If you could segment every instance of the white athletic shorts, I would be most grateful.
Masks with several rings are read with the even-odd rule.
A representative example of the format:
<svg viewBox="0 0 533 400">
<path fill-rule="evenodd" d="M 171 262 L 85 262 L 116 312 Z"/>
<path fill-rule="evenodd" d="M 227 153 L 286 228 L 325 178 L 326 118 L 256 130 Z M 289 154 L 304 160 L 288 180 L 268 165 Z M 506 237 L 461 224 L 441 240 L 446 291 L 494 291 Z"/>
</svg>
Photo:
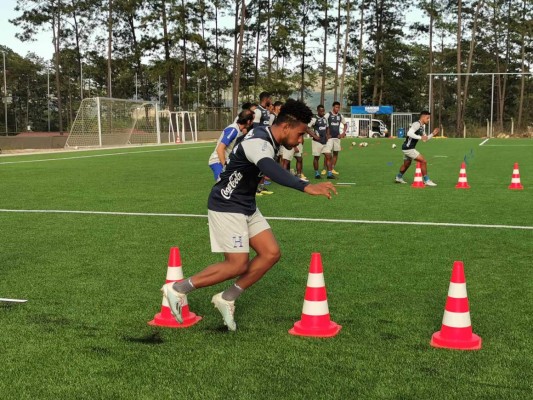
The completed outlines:
<svg viewBox="0 0 533 400">
<path fill-rule="evenodd" d="M 302 157 L 303 151 L 303 146 L 302 144 L 298 144 L 297 149 L 298 147 L 298 152 L 295 152 L 295 148 L 289 150 L 285 148 L 283 149 L 282 158 L 285 160 L 292 161 L 293 157 L 297 157 L 298 158 Z"/>
<path fill-rule="evenodd" d="M 333 151 L 337 152 L 342 150 L 341 145 L 341 140 L 338 138 L 330 138 L 328 142 L 331 141 L 332 145 L 332 151 Z"/>
<path fill-rule="evenodd" d="M 249 239 L 265 230 L 270 229 L 270 226 L 259 210 L 256 208 L 256 212 L 250 216 L 238 213 L 233 213 L 219 212 L 208 210 L 208 220 L 212 253 L 250 253 Z"/>
<path fill-rule="evenodd" d="M 331 153 L 332 149 L 332 144 L 330 140 L 328 140 L 326 144 L 322 144 L 319 142 L 313 140 L 312 143 L 312 155 L 316 157 L 318 157 L 322 154 Z"/>
<path fill-rule="evenodd" d="M 415 149 L 411 149 L 407 150 L 402 150 L 402 151 L 404 155 L 404 160 L 414 160 L 421 154 Z"/>
</svg>

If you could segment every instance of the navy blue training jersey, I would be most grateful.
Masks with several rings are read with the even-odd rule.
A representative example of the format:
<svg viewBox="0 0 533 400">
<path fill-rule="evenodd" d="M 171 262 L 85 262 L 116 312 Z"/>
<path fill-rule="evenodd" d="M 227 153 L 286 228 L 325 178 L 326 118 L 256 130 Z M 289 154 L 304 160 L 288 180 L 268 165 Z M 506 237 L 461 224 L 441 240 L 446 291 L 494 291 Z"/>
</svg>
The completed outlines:
<svg viewBox="0 0 533 400">
<path fill-rule="evenodd" d="M 259 126 L 269 126 L 270 124 L 270 112 L 265 108 L 264 108 L 260 105 L 259 105 L 254 112 L 255 114 L 253 125 L 253 129 Z"/>
<path fill-rule="evenodd" d="M 315 116 L 311 122 L 310 125 L 316 134 L 320 137 L 320 141 L 317 140 L 313 138 L 313 140 L 321 143 L 322 144 L 326 144 L 327 142 L 327 136 L 328 120 L 324 117 L 326 116 L 320 117 L 316 114 Z"/>
<path fill-rule="evenodd" d="M 410 133 L 420 136 L 424 135 L 424 129 L 425 125 L 420 123 L 420 121 L 417 121 L 412 124 L 410 128 L 403 144 L 402 145 L 402 150 L 407 150 L 414 149 L 419 139 L 414 138 L 409 136 L 409 132 Z"/>
<path fill-rule="evenodd" d="M 238 213 L 251 216 L 256 210 L 256 190 L 263 175 L 257 165 L 260 160 L 266 157 L 275 158 L 280 146 L 275 140 L 268 126 L 260 126 L 249 132 L 240 143 L 235 146 L 230 154 L 225 167 L 220 175 L 220 179 L 213 187 L 208 200 L 208 209 L 212 211 Z"/>
<path fill-rule="evenodd" d="M 344 123 L 344 118 L 341 113 L 335 114 L 334 115 L 331 111 L 324 116 L 327 118 L 329 127 L 330 129 L 330 137 L 333 138 L 338 138 L 339 134 L 341 133 L 340 130 L 341 123 Z"/>
</svg>

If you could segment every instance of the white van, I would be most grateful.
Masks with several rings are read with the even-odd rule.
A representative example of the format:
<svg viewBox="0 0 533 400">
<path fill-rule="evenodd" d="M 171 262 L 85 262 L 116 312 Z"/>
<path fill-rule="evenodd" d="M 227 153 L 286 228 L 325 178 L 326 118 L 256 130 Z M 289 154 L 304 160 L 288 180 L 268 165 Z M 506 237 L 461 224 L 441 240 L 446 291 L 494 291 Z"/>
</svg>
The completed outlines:
<svg viewBox="0 0 533 400">
<path fill-rule="evenodd" d="M 358 118 L 349 118 L 348 134 L 349 136 L 358 137 L 366 137 L 375 138 L 384 137 L 388 135 L 388 130 L 384 122 L 380 120 L 376 119 Z"/>
</svg>

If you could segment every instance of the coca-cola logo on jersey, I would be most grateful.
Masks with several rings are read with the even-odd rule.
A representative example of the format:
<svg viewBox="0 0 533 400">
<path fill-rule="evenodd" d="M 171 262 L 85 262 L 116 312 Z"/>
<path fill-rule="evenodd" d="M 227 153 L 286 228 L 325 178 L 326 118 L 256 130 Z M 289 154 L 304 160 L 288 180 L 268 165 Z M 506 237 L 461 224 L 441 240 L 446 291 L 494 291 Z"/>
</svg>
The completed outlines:
<svg viewBox="0 0 533 400">
<path fill-rule="evenodd" d="M 242 178 L 243 176 L 240 172 L 236 171 L 232 173 L 232 174 L 229 178 L 229 182 L 225 188 L 221 189 L 221 196 L 228 200 L 230 199 L 233 192 Z"/>
</svg>

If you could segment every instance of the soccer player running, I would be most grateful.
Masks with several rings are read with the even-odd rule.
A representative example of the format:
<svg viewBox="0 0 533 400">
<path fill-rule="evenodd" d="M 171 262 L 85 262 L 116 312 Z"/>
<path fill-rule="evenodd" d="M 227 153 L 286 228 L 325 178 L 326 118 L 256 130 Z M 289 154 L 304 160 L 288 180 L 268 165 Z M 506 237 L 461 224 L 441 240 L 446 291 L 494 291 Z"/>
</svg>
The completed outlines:
<svg viewBox="0 0 533 400">
<path fill-rule="evenodd" d="M 247 131 L 253 123 L 254 113 L 248 109 L 243 109 L 239 114 L 236 121 L 224 129 L 217 142 L 215 149 L 209 159 L 208 163 L 213 172 L 215 181 L 217 181 L 225 165 L 230 153 L 234 146 L 238 137 L 247 133 Z"/>
<path fill-rule="evenodd" d="M 340 140 L 346 136 L 346 131 L 347 127 L 345 118 L 340 112 L 340 103 L 336 101 L 332 103 L 332 111 L 324 116 L 328 120 L 328 124 L 330 132 L 330 138 L 332 145 L 332 151 L 333 155 L 332 160 L 332 173 L 336 175 L 340 174 L 335 170 L 338 159 L 338 154 L 342 149 Z M 340 129 L 341 123 L 343 126 L 343 131 L 344 132 L 340 133 Z M 322 175 L 326 174 L 325 168 L 322 172 Z"/>
<path fill-rule="evenodd" d="M 430 111 L 422 111 L 419 116 L 419 120 L 415 122 L 411 125 L 404 142 L 402 145 L 402 151 L 404 155 L 404 161 L 395 179 L 395 182 L 403 184 L 407 183 L 403 178 L 404 174 L 410 166 L 413 160 L 420 162 L 424 184 L 427 186 L 438 186 L 429 177 L 427 173 L 427 162 L 423 156 L 415 148 L 419 140 L 425 142 L 435 136 L 439 133 L 439 128 L 435 128 L 431 134 L 427 135 L 425 133 L 425 125 L 429 123 L 430 119 Z"/>
<path fill-rule="evenodd" d="M 236 282 L 224 291 L 213 296 L 212 302 L 222 315 L 225 324 L 231 332 L 236 330 L 236 324 L 234 319 L 235 301 L 243 292 L 262 278 L 276 263 L 280 258 L 280 248 L 268 223 L 256 206 L 255 190 L 262 176 L 267 173 L 276 183 L 296 189 L 311 195 L 320 195 L 330 198 L 337 191 L 331 182 L 312 184 L 302 181 L 279 166 L 274 160 L 278 148 L 282 145 L 291 149 L 300 143 L 312 116 L 311 110 L 302 102 L 289 99 L 282 108 L 273 127 L 264 126 L 256 128 L 245 137 L 233 150 L 219 180 L 213 187 L 208 200 L 208 217 L 212 252 L 224 253 L 224 261 L 210 266 L 189 278 L 178 282 L 165 284 L 162 290 L 177 321 L 182 322 L 182 307 L 187 304 L 186 295 L 196 289 L 211 286 L 237 277 Z M 249 255 L 251 247 L 257 254 L 250 260 Z"/>
<path fill-rule="evenodd" d="M 330 179 L 336 179 L 335 178 L 332 172 L 331 159 L 332 143 L 330 140 L 330 135 L 328 121 L 325 117 L 325 109 L 323 105 L 319 105 L 317 108 L 317 114 L 311 121 L 309 125 L 310 129 L 307 131 L 312 138 L 312 145 L 313 165 L 315 172 L 315 179 L 321 179 L 321 175 L 319 171 L 319 164 L 320 156 L 324 154 L 327 171 L 327 178 Z"/>
</svg>

